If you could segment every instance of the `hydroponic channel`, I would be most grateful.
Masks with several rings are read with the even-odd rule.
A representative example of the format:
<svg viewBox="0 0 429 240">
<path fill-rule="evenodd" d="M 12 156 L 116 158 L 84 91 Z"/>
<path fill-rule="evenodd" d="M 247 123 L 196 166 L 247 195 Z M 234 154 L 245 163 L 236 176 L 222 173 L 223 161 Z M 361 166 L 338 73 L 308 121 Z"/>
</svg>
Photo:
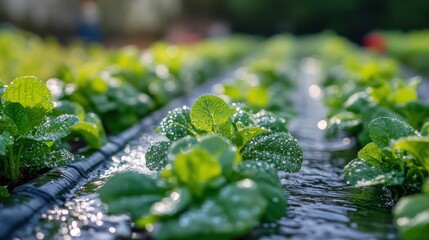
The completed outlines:
<svg viewBox="0 0 429 240">
<path fill-rule="evenodd" d="M 325 110 L 321 98 L 323 93 L 317 85 L 320 77 L 317 61 L 313 59 L 305 59 L 302 63 L 298 90 L 295 97 L 296 108 L 300 111 L 299 117 L 292 122 L 289 128 L 304 150 L 304 160 L 301 170 L 294 174 L 279 173 L 286 192 L 289 205 L 288 211 L 282 219 L 274 224 L 263 224 L 242 239 L 397 239 L 398 235 L 393 225 L 390 207 L 393 203 L 389 191 L 382 188 L 354 188 L 346 185 L 342 177 L 342 170 L 347 161 L 356 156 L 355 140 L 347 136 L 338 136 L 334 139 L 327 140 L 323 134 L 326 127 Z M 144 153 L 153 141 L 157 140 L 161 137 L 155 133 L 154 127 L 165 114 L 156 114 L 151 118 L 155 124 L 153 128 L 143 130 L 138 138 L 133 139 L 118 153 L 111 158 L 111 165 L 97 178 L 81 188 L 63 205 L 55 206 L 47 211 L 39 222 L 16 235 L 16 239 L 51 239 L 71 239 L 75 238 L 90 239 L 126 239 L 145 238 L 146 234 L 133 228 L 127 216 L 110 216 L 106 214 L 105 208 L 98 197 L 97 191 L 110 177 L 119 172 L 130 170 L 145 172 L 150 171 L 145 167 Z M 211 82 L 192 94 L 166 107 L 164 111 L 180 105 L 189 104 L 202 94 L 209 92 L 213 84 Z"/>
</svg>

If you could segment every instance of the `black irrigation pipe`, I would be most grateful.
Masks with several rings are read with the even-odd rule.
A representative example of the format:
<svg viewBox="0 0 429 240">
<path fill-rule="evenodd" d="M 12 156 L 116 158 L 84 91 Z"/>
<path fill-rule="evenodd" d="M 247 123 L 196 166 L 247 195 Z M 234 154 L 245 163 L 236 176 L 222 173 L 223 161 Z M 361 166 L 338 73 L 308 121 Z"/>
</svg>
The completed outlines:
<svg viewBox="0 0 429 240">
<path fill-rule="evenodd" d="M 200 85 L 188 93 L 171 101 L 166 105 L 145 117 L 138 123 L 119 134 L 108 138 L 108 142 L 99 150 L 86 157 L 75 156 L 77 160 L 64 166 L 54 168 L 41 176 L 29 182 L 15 188 L 12 192 L 10 197 L 0 204 L 0 239 L 9 239 L 14 233 L 40 218 L 41 214 L 53 205 L 62 203 L 66 198 L 70 197 L 82 186 L 96 177 L 110 162 L 108 158 L 120 151 L 130 140 L 139 136 L 145 129 L 152 128 L 173 108 L 191 104 L 199 95 L 210 92 L 211 87 L 225 78 L 231 72 L 227 72 L 211 79 Z"/>
</svg>

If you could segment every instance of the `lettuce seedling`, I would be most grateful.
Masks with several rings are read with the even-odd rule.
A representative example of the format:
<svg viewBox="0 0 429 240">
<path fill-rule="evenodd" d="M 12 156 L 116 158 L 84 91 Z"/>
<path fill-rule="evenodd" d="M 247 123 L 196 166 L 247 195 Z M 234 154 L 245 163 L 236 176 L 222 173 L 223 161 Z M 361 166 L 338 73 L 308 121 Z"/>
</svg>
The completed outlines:
<svg viewBox="0 0 429 240">
<path fill-rule="evenodd" d="M 253 161 L 242 162 L 235 146 L 216 133 L 199 138 L 184 138 L 177 141 L 167 148 L 168 164 L 157 174 L 142 174 L 134 172 L 121 173 L 111 178 L 100 190 L 100 199 L 107 204 L 109 214 L 129 214 L 138 227 L 146 228 L 155 239 L 232 239 L 246 233 L 261 221 L 276 221 L 285 214 L 287 205 L 285 195 L 276 170 L 266 163 Z"/>
<path fill-rule="evenodd" d="M 302 150 L 293 136 L 288 133 L 285 119 L 279 117 L 268 111 L 262 110 L 255 114 L 248 110 L 244 107 L 236 106 L 232 108 L 224 101 L 220 98 L 212 95 L 206 95 L 198 98 L 190 109 L 187 107 L 177 108 L 169 112 L 168 116 L 162 120 L 158 129 L 159 133 L 167 137 L 172 141 L 176 141 L 187 136 L 198 138 L 205 135 L 218 134 L 229 140 L 234 145 L 242 155 L 244 160 L 251 160 L 264 161 L 276 167 L 280 171 L 295 172 L 300 169 L 302 160 Z M 166 141 L 157 143 L 150 147 L 146 156 L 147 166 L 153 170 L 158 170 L 168 163 L 167 155 L 165 154 L 165 150 L 171 143 Z"/>
<path fill-rule="evenodd" d="M 69 134 L 73 126 L 79 123 L 78 117 L 70 114 L 62 114 L 58 116 L 51 115 L 54 105 L 50 91 L 42 81 L 35 77 L 28 76 L 15 79 L 8 87 L 2 87 L 2 92 L 0 108 L 0 161 L 1 183 L 15 183 L 20 177 L 22 168 L 34 170 L 39 170 L 46 167 L 53 167 L 73 159 L 73 155 L 69 152 L 63 149 L 56 149 L 54 144 Z"/>
<path fill-rule="evenodd" d="M 428 176 L 429 170 L 429 140 L 427 136 L 422 137 L 420 133 L 408 124 L 398 119 L 386 117 L 382 117 L 374 120 L 369 124 L 369 136 L 373 140 L 358 152 L 358 157 L 350 162 L 344 169 L 344 176 L 348 183 L 357 186 L 387 185 L 388 186 L 402 186 L 407 190 L 412 192 L 419 191 L 422 185 L 424 179 Z"/>
<path fill-rule="evenodd" d="M 429 231 L 429 179 L 427 179 L 424 186 L 421 194 L 414 195 L 412 196 L 404 197 L 398 202 L 393 211 L 395 222 L 403 239 L 407 240 L 411 240 L 426 239 Z"/>
<path fill-rule="evenodd" d="M 65 101 L 56 102 L 56 106 L 53 111 L 53 116 L 58 116 L 64 114 L 72 114 L 78 117 L 79 121 L 76 125 L 71 128 L 71 133 L 68 138 L 73 138 L 77 137 L 83 140 L 87 143 L 90 148 L 94 149 L 98 149 L 102 147 L 107 141 L 107 137 L 100 119 L 96 114 L 92 113 L 86 113 L 84 109 L 81 105 L 77 103 L 64 100 Z"/>
</svg>

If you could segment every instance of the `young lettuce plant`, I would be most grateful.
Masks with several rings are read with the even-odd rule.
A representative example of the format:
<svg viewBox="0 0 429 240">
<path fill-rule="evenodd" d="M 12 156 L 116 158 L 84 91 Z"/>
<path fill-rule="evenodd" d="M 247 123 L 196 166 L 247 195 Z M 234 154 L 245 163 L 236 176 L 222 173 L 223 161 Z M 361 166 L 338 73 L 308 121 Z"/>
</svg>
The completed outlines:
<svg viewBox="0 0 429 240">
<path fill-rule="evenodd" d="M 286 213 L 287 202 L 279 179 L 276 170 L 264 162 L 250 160 L 242 162 L 235 146 L 216 133 L 199 138 L 185 137 L 173 143 L 167 148 L 168 163 L 159 173 L 149 174 L 142 174 L 134 172 L 121 173 L 111 178 L 100 190 L 100 199 L 107 204 L 109 214 L 129 214 L 138 227 L 146 228 L 154 239 L 232 239 L 247 233 L 261 221 L 276 221 Z"/>
<path fill-rule="evenodd" d="M 65 149 L 55 149 L 55 143 L 68 135 L 73 126 L 77 125 L 79 120 L 76 116 L 69 114 L 64 114 L 57 116 L 52 116 L 51 113 L 54 107 L 51 93 L 44 83 L 36 77 L 27 76 L 15 79 L 8 87 L 3 86 L 1 90 L 0 119 L 0 180 L 2 184 L 14 183 L 20 179 L 21 175 L 21 169 L 36 171 L 46 167 L 53 167 L 73 159 L 73 155 Z"/>
<path fill-rule="evenodd" d="M 72 127 L 70 135 L 67 137 L 72 139 L 75 138 L 81 139 L 86 142 L 91 149 L 100 149 L 107 141 L 107 137 L 103 127 L 102 122 L 98 116 L 92 112 L 86 113 L 84 109 L 80 104 L 64 100 L 63 101 L 55 102 L 55 107 L 53 111 L 53 116 L 59 116 L 63 114 L 73 114 L 79 118 L 79 122 Z"/>
<path fill-rule="evenodd" d="M 427 179 L 423 187 L 423 190 L 421 194 L 414 195 L 401 198 L 399 202 L 396 205 L 393 211 L 396 226 L 397 226 L 402 237 L 406 240 L 418 240 L 427 238 L 427 235 L 429 231 L 429 179 Z"/>
<path fill-rule="evenodd" d="M 193 137 L 198 139 L 205 135 L 218 134 L 222 136 L 235 145 L 244 160 L 250 160 L 263 161 L 274 166 L 278 170 L 290 172 L 295 172 L 300 169 L 302 161 L 302 150 L 293 136 L 288 133 L 285 119 L 279 117 L 268 111 L 262 110 L 255 114 L 245 109 L 245 107 L 239 106 L 232 108 L 224 101 L 220 98 L 212 95 L 206 95 L 198 98 L 190 109 L 187 107 L 177 108 L 169 112 L 168 116 L 161 121 L 158 132 L 171 140 L 159 142 L 151 146 L 146 155 L 147 166 L 152 170 L 158 170 L 163 168 L 168 162 L 168 158 L 165 150 L 175 141 L 187 136 Z"/>
<path fill-rule="evenodd" d="M 371 121 L 368 127 L 369 131 L 369 135 L 372 141 L 365 146 L 358 154 L 358 158 L 351 161 L 344 169 L 344 176 L 348 183 L 359 187 L 363 186 L 384 185 L 392 187 L 399 186 L 403 187 L 406 191 L 413 192 L 419 191 L 425 178 L 428 177 L 429 169 L 429 136 L 425 136 L 406 123 L 398 119 L 386 117 L 381 117 Z M 423 127 L 422 132 L 427 132 L 427 128 Z"/>
<path fill-rule="evenodd" d="M 395 207 L 393 212 L 395 218 L 395 222 L 398 227 L 403 238 L 407 240 L 414 240 L 426 238 L 429 231 L 429 178 L 426 178 L 425 182 L 422 188 L 422 193 L 415 195 L 401 198 Z M 429 122 L 426 122 L 421 131 L 422 137 L 415 136 L 402 138 L 396 141 L 393 146 L 396 149 L 400 149 L 405 151 L 412 155 L 416 159 L 417 159 L 426 171 L 426 176 L 429 172 L 429 136 L 428 132 Z"/>
</svg>

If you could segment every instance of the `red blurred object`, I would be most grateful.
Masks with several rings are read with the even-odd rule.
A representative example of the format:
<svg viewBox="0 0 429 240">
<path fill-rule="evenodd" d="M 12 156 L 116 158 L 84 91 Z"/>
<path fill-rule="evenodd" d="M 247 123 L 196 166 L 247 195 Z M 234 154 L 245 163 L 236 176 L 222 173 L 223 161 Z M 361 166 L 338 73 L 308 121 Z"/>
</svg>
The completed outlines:
<svg viewBox="0 0 429 240">
<path fill-rule="evenodd" d="M 363 40 L 364 47 L 374 51 L 377 53 L 381 54 L 386 52 L 386 41 L 384 37 L 380 34 L 370 33 L 365 36 Z"/>
</svg>

